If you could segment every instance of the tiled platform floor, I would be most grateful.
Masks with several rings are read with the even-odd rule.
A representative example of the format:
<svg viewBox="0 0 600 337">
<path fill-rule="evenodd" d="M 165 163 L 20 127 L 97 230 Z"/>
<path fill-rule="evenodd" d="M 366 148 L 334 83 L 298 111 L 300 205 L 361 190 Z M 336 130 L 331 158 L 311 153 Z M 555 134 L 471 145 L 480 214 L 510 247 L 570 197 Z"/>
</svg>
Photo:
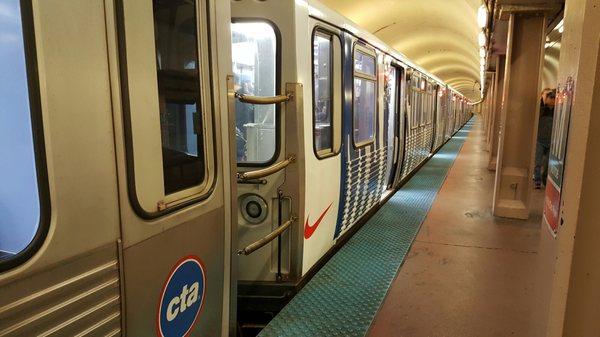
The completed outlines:
<svg viewBox="0 0 600 337">
<path fill-rule="evenodd" d="M 541 224 L 542 192 L 535 191 L 532 205 L 533 211 L 529 221 L 522 221 L 494 218 L 491 214 L 494 173 L 487 170 L 488 152 L 484 151 L 484 136 L 481 126 L 481 121 L 476 119 L 473 128 L 433 205 L 369 332 L 369 336 L 405 336 L 409 337 L 530 336 L 531 312 L 535 304 L 533 286 L 535 281 L 537 250 Z"/>
</svg>

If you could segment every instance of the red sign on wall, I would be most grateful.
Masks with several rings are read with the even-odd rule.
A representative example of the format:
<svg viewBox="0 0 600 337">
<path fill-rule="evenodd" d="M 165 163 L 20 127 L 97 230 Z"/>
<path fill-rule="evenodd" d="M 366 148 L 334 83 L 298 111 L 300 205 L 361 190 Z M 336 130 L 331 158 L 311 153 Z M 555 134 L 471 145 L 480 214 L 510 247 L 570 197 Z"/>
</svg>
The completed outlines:
<svg viewBox="0 0 600 337">
<path fill-rule="evenodd" d="M 546 187 L 546 196 L 543 210 L 544 218 L 550 229 L 553 234 L 556 235 L 558 228 L 559 219 L 560 201 L 560 190 L 555 185 L 551 179 L 548 179 L 548 183 Z"/>
<path fill-rule="evenodd" d="M 569 76 L 564 86 L 559 85 L 557 89 L 556 98 L 556 104 L 554 112 L 552 136 L 550 147 L 547 184 L 544 208 L 544 219 L 552 235 L 556 237 L 558 231 L 560 219 L 561 194 L 563 183 L 567 144 L 568 133 L 574 90 L 574 80 Z"/>
</svg>

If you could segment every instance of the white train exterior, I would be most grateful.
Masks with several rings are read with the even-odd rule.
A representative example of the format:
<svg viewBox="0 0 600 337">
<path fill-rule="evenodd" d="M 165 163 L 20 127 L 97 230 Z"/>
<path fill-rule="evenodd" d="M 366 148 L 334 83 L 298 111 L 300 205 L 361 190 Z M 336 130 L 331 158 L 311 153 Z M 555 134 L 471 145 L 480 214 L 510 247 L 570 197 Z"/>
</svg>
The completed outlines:
<svg viewBox="0 0 600 337">
<path fill-rule="evenodd" d="M 232 1 L 234 74 L 238 88 L 245 91 L 248 65 L 235 64 L 248 50 L 246 32 L 260 31 L 259 35 L 271 42 L 269 59 L 274 59 L 276 75 L 269 79 L 278 91 L 269 94 L 292 94 L 294 99 L 272 109 L 274 140 L 263 143 L 262 151 L 276 154 L 264 166 L 276 165 L 291 157 L 296 161 L 285 169 L 262 179 L 238 184 L 240 212 L 238 219 L 239 249 L 266 236 L 290 219 L 295 219 L 280 241 L 239 259 L 239 305 L 241 310 L 276 310 L 289 299 L 352 232 L 352 228 L 359 224 L 414 172 L 471 117 L 471 108 L 463 96 L 342 16 L 316 1 Z M 259 200 L 267 215 L 256 223 L 244 208 L 254 200 Z M 238 160 L 243 159 L 244 153 L 258 153 L 255 142 L 240 142 L 238 137 Z M 238 135 L 254 132 L 256 124 L 246 123 L 250 129 L 238 130 Z M 264 76 L 253 83 L 254 95 L 260 90 Z M 240 171 L 252 171 L 257 167 L 239 166 Z M 257 63 L 250 66 L 258 72 L 262 64 Z M 244 107 L 238 102 L 238 119 Z M 280 220 L 278 214 L 279 203 L 283 208 Z"/>
</svg>

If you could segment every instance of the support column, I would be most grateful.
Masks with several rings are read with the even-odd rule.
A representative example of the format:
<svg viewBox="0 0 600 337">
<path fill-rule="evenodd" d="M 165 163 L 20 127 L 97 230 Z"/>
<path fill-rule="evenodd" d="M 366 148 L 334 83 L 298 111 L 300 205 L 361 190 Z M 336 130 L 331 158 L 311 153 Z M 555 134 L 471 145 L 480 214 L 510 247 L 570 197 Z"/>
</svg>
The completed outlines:
<svg viewBox="0 0 600 337">
<path fill-rule="evenodd" d="M 513 13 L 509 14 L 509 25 L 507 45 L 506 68 L 503 95 L 503 106 L 501 120 L 502 129 L 500 134 L 493 206 L 493 212 L 495 216 L 523 219 L 529 218 L 529 209 L 534 163 L 535 139 L 537 132 L 537 123 L 540 109 L 538 99 L 541 80 L 541 76 L 545 38 L 546 19 L 543 15 Z"/>
<path fill-rule="evenodd" d="M 600 103 L 600 0 L 568 0 L 565 6 L 564 25 L 559 67 L 558 84 L 564 84 L 570 76 L 574 81 L 574 90 L 565 155 L 563 181 L 560 196 L 559 227 L 555 239 L 546 228 L 542 228 L 539 256 L 543 262 L 551 266 L 538 287 L 550 286 L 550 305 L 547 314 L 547 332 L 542 335 L 548 337 L 571 336 L 597 336 L 600 330 L 600 232 L 599 220 L 600 208 L 600 121 L 599 107 Z"/>
<path fill-rule="evenodd" d="M 495 171 L 497 166 L 498 147 L 499 139 L 500 121 L 502 113 L 502 100 L 505 69 L 505 55 L 497 55 L 496 68 L 495 87 L 492 105 L 492 119 L 490 127 L 490 140 L 489 151 L 488 170 Z"/>
<path fill-rule="evenodd" d="M 491 143 L 492 122 L 494 118 L 493 99 L 495 95 L 496 87 L 496 75 L 494 72 L 490 77 L 488 91 L 486 95 L 485 103 L 488 114 L 486 122 L 486 150 L 489 151 Z"/>
</svg>

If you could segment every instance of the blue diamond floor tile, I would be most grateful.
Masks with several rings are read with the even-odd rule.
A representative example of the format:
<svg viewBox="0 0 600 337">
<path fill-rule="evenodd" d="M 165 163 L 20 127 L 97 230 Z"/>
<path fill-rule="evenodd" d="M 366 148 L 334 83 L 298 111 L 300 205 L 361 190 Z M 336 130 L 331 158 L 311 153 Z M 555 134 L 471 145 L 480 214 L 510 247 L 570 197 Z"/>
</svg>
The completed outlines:
<svg viewBox="0 0 600 337">
<path fill-rule="evenodd" d="M 263 337 L 280 336 L 365 336 L 412 244 L 433 202 L 460 150 L 472 126 L 472 120 L 458 132 L 398 191 L 368 221 L 322 268 L 313 278 L 267 326 L 259 335 Z"/>
</svg>

